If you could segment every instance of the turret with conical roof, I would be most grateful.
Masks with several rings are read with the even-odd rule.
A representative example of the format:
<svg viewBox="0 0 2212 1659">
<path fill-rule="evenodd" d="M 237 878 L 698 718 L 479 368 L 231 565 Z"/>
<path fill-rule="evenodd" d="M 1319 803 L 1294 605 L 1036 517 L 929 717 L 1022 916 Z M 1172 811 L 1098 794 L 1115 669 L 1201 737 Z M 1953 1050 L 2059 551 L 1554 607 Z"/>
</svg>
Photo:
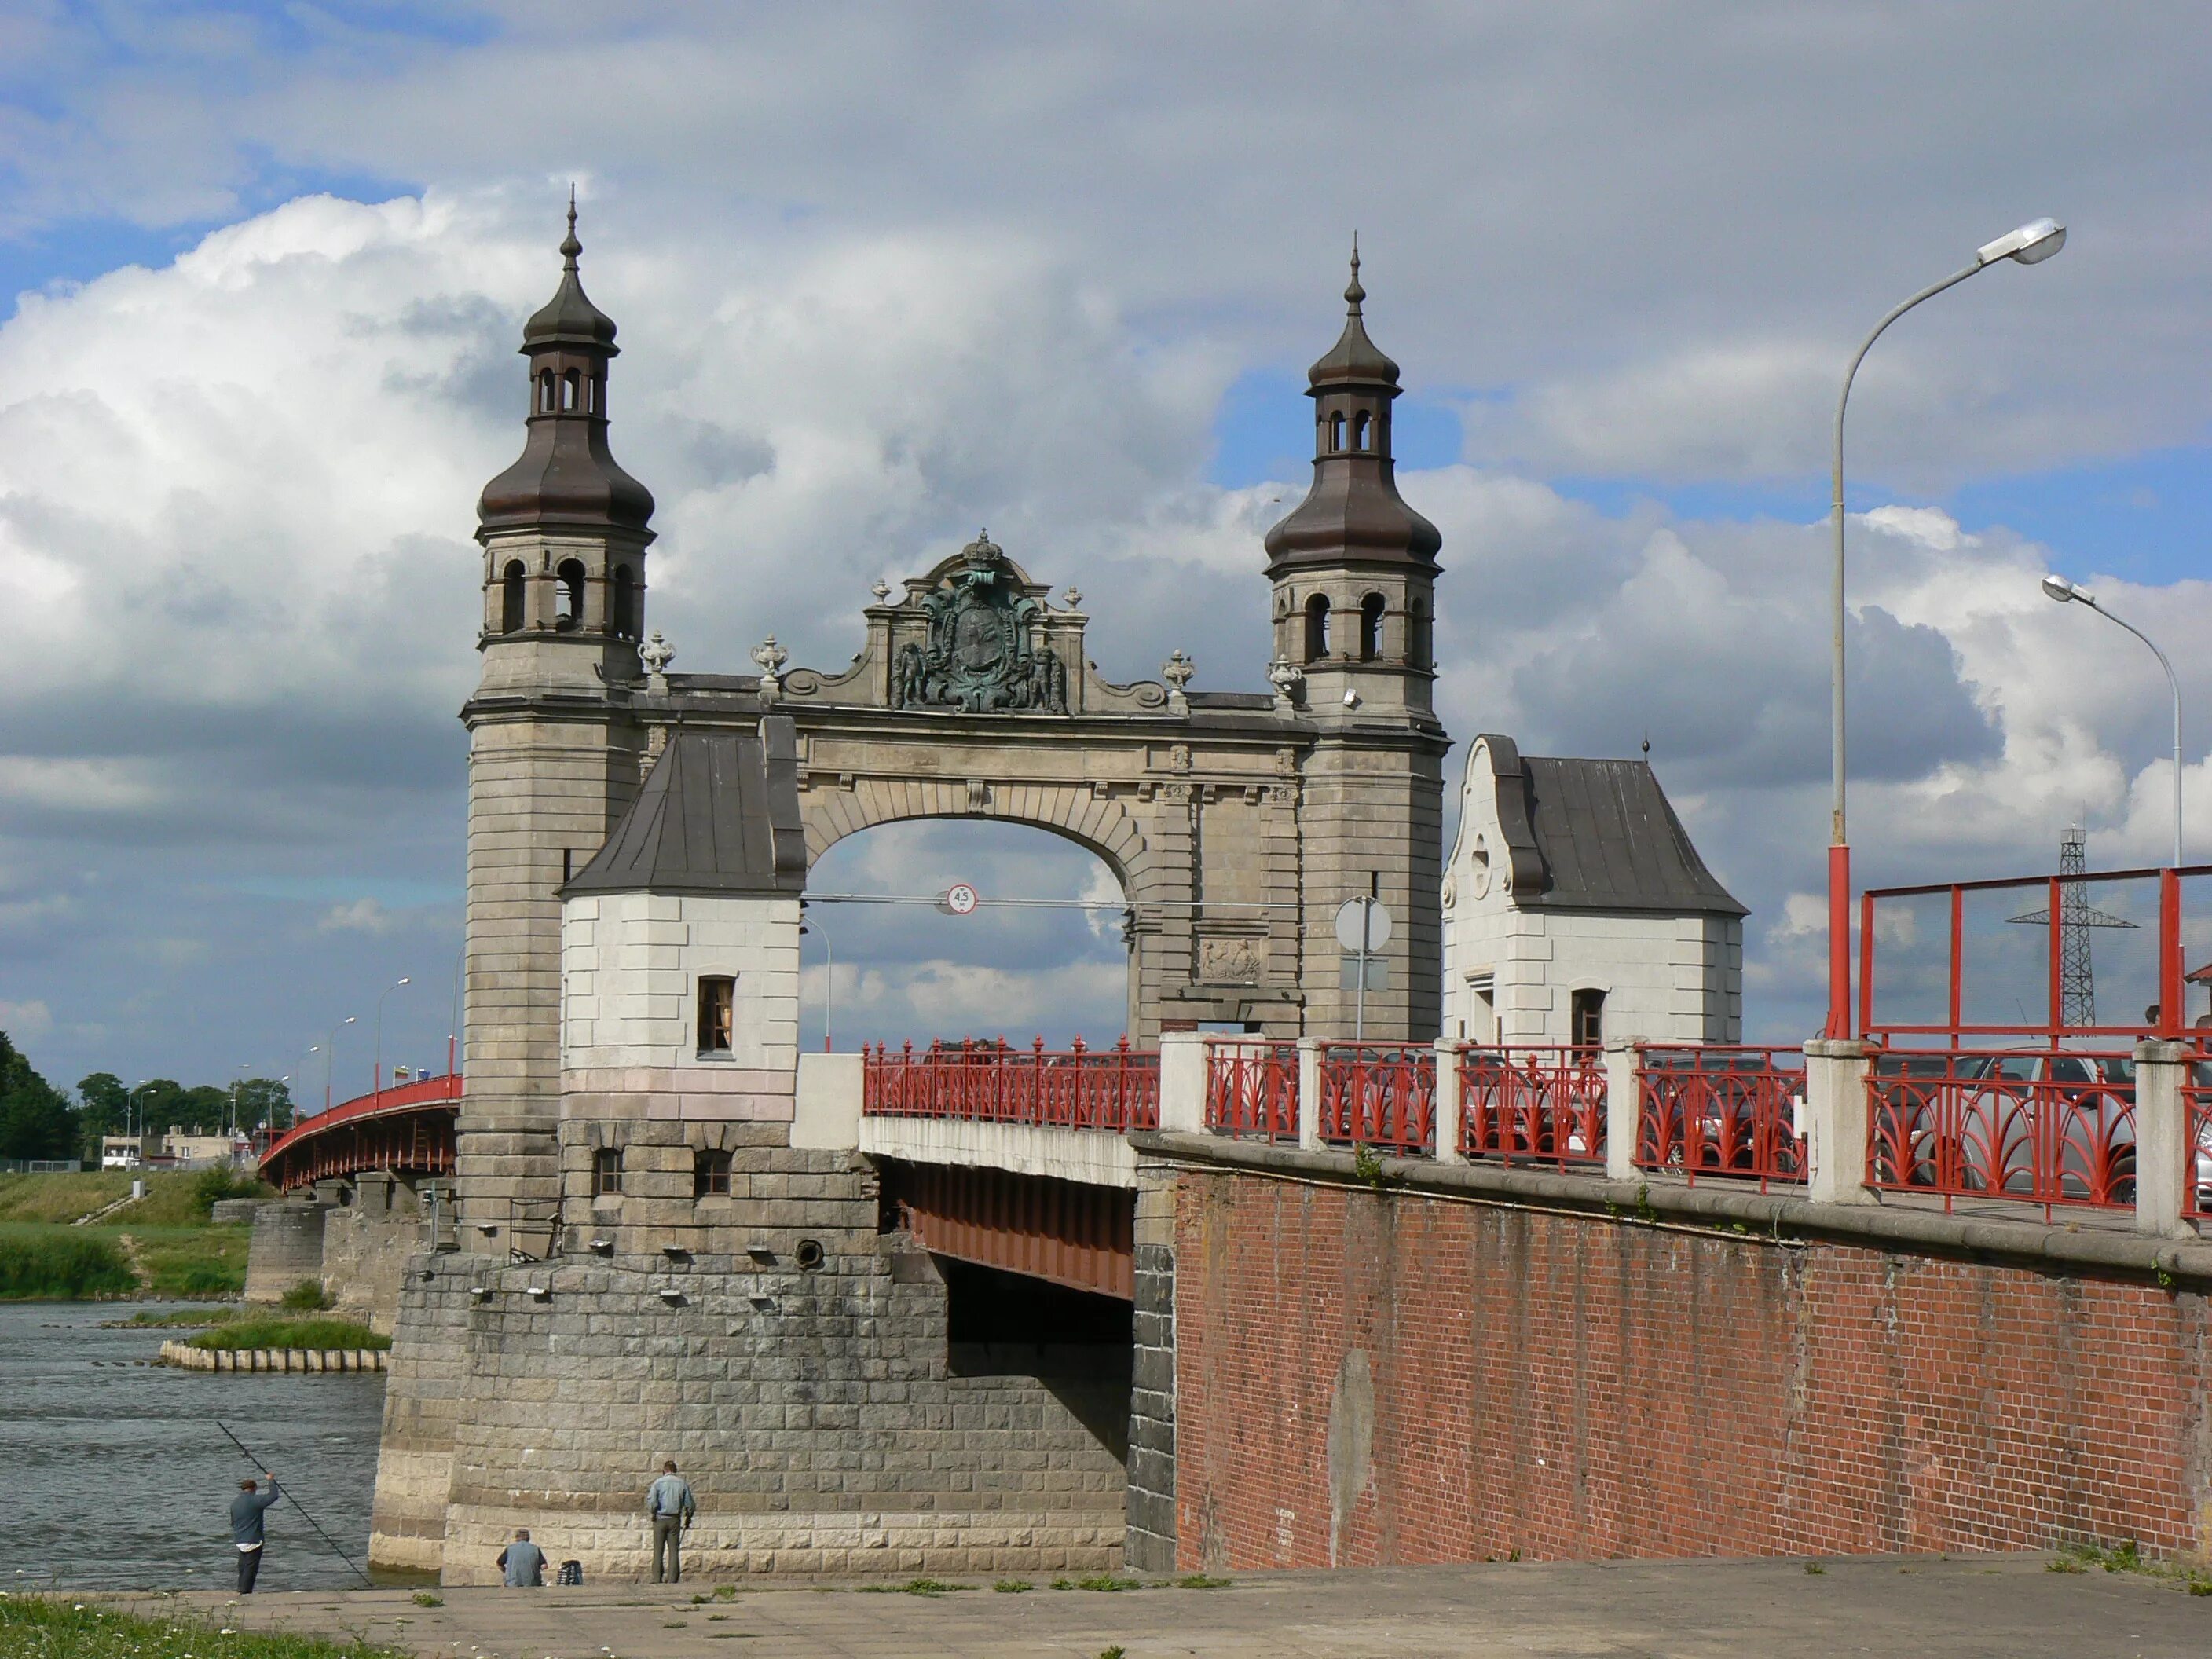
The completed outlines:
<svg viewBox="0 0 2212 1659">
<path fill-rule="evenodd" d="M 1340 712 L 1347 690 L 1376 710 L 1428 711 L 1431 708 L 1433 597 L 1441 537 L 1435 526 L 1404 501 L 1397 491 L 1391 443 L 1391 405 L 1401 392 L 1399 366 L 1374 343 L 1365 329 L 1359 254 L 1354 240 L 1345 324 L 1337 342 L 1310 369 L 1308 395 L 1315 400 L 1316 442 L 1313 480 L 1306 499 L 1266 535 L 1267 574 L 1273 583 L 1276 653 L 1304 673 L 1310 707 Z"/>
<path fill-rule="evenodd" d="M 478 503 L 477 539 L 485 548 L 483 645 L 486 686 L 631 678 L 638 673 L 634 651 L 643 625 L 644 551 L 652 540 L 653 495 L 615 461 L 608 447 L 607 369 L 617 351 L 615 324 L 586 294 L 580 281 L 575 205 L 572 191 L 560 283 L 550 301 L 526 322 L 520 351 L 529 361 L 529 408 L 525 448 L 517 460 L 485 486 Z M 544 643 L 564 647 L 553 654 L 535 647 Z"/>
</svg>

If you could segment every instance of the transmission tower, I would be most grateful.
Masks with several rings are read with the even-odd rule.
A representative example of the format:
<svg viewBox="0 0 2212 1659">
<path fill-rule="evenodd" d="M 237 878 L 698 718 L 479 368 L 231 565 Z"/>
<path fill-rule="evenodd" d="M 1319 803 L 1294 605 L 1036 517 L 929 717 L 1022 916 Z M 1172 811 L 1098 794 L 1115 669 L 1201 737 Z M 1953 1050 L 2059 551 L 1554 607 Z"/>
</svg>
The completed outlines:
<svg viewBox="0 0 2212 1659">
<path fill-rule="evenodd" d="M 2062 831 L 2060 855 L 2059 965 L 2061 1006 L 2059 1024 L 2065 1028 L 2091 1027 L 2096 1024 L 2094 968 L 2090 930 L 2100 927 L 2134 929 L 2138 924 L 2091 906 L 2083 880 L 2087 871 L 2085 830 L 2074 825 Z M 2012 923 L 2048 926 L 2051 915 L 2047 908 L 2008 919 Z"/>
</svg>

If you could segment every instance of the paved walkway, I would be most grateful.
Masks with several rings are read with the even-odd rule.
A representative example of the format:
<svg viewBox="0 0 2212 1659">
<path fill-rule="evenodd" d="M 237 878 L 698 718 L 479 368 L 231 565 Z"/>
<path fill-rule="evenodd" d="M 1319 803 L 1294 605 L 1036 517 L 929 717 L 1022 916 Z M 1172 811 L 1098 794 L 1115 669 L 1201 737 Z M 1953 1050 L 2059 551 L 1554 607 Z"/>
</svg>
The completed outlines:
<svg viewBox="0 0 2212 1659">
<path fill-rule="evenodd" d="M 1976 1659 L 2154 1659 L 2212 1651 L 2212 1602 L 2139 1575 L 2049 1572 L 2045 1556 L 1831 1559 L 1816 1576 L 1798 1561 L 1498 1565 L 1247 1576 L 1222 1589 L 997 1594 L 986 1587 L 936 1596 L 778 1587 L 694 1605 L 689 1595 L 713 1588 L 611 1585 L 538 1591 L 447 1589 L 442 1607 L 418 1607 L 407 1590 L 261 1595 L 246 1603 L 205 1593 L 131 1602 L 133 1610 L 210 1615 L 234 1626 L 310 1631 L 455 1659 L 1093 1659 L 1120 1647 L 1129 1659 L 1188 1656 L 1296 1656 L 1299 1659 L 1400 1659 L 1403 1656 L 1586 1659 L 1656 1656 L 1763 1659 L 1774 1656 L 1972 1656 Z"/>
</svg>

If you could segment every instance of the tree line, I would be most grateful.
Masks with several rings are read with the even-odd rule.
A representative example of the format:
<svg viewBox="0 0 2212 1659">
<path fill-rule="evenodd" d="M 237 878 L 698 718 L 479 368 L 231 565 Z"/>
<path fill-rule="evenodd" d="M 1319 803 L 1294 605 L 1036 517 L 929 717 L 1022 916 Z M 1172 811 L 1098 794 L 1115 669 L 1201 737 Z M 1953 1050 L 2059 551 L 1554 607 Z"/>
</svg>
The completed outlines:
<svg viewBox="0 0 2212 1659">
<path fill-rule="evenodd" d="M 228 1085 L 185 1085 L 168 1079 L 153 1079 L 131 1086 L 110 1073 L 96 1072 L 78 1081 L 75 1098 L 43 1079 L 3 1032 L 0 1032 L 0 1159 L 97 1158 L 103 1135 L 139 1133 L 156 1135 L 175 1130 L 215 1132 L 228 1121 L 250 1129 L 264 1122 L 281 1128 L 292 1122 L 293 1107 L 287 1084 L 272 1079 L 240 1079 Z"/>
</svg>

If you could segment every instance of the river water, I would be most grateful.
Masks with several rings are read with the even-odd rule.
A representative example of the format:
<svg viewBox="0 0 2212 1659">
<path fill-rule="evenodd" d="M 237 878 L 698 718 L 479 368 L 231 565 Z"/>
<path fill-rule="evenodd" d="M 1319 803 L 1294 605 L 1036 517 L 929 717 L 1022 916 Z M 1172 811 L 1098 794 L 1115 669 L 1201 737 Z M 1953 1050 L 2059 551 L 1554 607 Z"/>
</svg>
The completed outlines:
<svg viewBox="0 0 2212 1659">
<path fill-rule="evenodd" d="M 0 1303 L 0 1588 L 46 1584 L 172 1589 L 224 1587 L 234 1582 L 235 1556 L 228 1540 L 228 1507 L 241 1478 L 258 1477 L 216 1425 L 221 1420 L 275 1471 L 346 1553 L 365 1568 L 384 1382 L 382 1374 L 201 1373 L 151 1365 L 162 1340 L 190 1333 L 100 1328 L 134 1311 L 130 1304 Z M 288 1502 L 270 1510 L 261 1589 L 329 1588 L 358 1581 Z"/>
</svg>

